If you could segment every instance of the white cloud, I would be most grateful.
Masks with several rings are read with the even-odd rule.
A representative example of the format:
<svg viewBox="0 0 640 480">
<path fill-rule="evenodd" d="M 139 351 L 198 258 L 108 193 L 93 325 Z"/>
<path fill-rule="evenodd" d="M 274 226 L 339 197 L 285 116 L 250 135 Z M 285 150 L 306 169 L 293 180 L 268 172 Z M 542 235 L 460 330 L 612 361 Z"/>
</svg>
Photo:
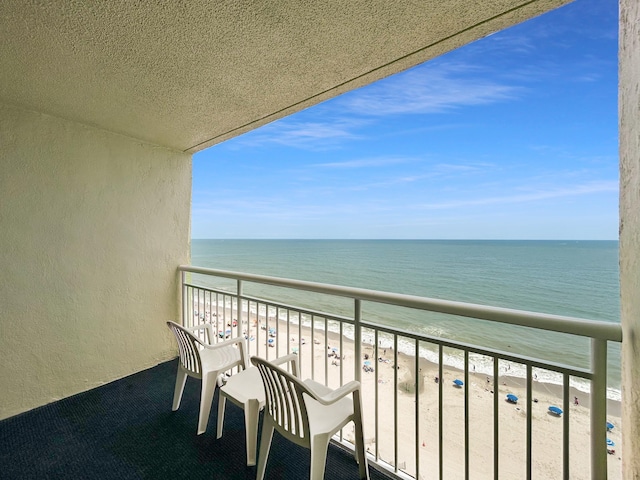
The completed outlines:
<svg viewBox="0 0 640 480">
<path fill-rule="evenodd" d="M 326 121 L 302 121 L 285 118 L 265 126 L 239 139 L 238 146 L 258 146 L 272 144 L 297 148 L 330 149 L 344 142 L 356 140 L 361 137 L 357 132 L 367 124 L 364 120 L 344 117 L 332 119 L 330 115 L 326 115 Z"/>
<path fill-rule="evenodd" d="M 502 196 L 497 196 L 481 198 L 475 198 L 463 200 L 449 201 L 416 205 L 416 208 L 426 210 L 453 209 L 462 207 L 488 205 L 533 202 L 541 200 L 564 197 L 576 196 L 618 191 L 618 182 L 614 181 L 602 181 L 572 186 L 568 188 L 545 189 L 540 189 L 526 193 Z"/>
<path fill-rule="evenodd" d="M 364 116 L 375 116 L 409 114 L 424 114 L 439 113 L 465 106 L 482 105 L 517 98 L 521 93 L 521 87 L 501 83 L 489 79 L 477 68 L 470 65 L 456 64 L 439 65 L 425 64 L 421 66 L 364 88 L 344 97 L 340 103 L 349 111 Z"/>
<path fill-rule="evenodd" d="M 415 159 L 403 157 L 395 157 L 391 157 L 369 158 L 349 160 L 341 162 L 331 162 L 315 164 L 310 165 L 310 167 L 314 167 L 334 169 L 348 169 L 363 168 L 367 169 L 375 167 L 381 167 L 413 162 L 417 160 Z"/>
</svg>

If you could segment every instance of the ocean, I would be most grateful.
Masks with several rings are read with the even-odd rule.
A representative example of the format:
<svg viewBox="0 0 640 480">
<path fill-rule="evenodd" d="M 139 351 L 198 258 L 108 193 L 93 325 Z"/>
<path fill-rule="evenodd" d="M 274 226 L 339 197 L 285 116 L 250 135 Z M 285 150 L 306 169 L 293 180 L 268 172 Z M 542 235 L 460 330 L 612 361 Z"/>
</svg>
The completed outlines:
<svg viewBox="0 0 640 480">
<path fill-rule="evenodd" d="M 384 291 L 619 323 L 620 319 L 618 241 L 374 240 L 214 240 L 194 239 L 191 246 L 192 265 Z M 363 319 L 380 324 L 391 325 L 402 329 L 525 354 L 575 366 L 588 367 L 590 340 L 579 337 L 408 309 L 392 309 L 383 305 L 364 303 Z M 309 293 L 280 289 L 276 296 L 286 304 L 307 306 L 336 313 L 352 314 L 352 304 L 335 298 L 309 298 Z M 620 345 L 611 342 L 608 351 L 608 397 L 620 400 Z M 471 358 L 475 371 L 491 373 L 490 359 Z M 462 366 L 460 353 L 448 352 L 444 361 L 453 366 Z M 252 287 L 244 293 L 273 297 L 268 287 Z M 560 377 L 540 372 L 540 380 L 559 384 Z M 571 385 L 587 391 L 588 386 L 577 379 Z M 524 376 L 515 364 L 509 373 Z"/>
</svg>

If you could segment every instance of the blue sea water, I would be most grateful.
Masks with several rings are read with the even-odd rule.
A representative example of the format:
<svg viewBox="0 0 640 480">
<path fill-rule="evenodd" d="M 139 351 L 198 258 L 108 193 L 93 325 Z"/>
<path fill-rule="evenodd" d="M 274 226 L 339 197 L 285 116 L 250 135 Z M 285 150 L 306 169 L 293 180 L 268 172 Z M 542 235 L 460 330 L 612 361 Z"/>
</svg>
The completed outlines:
<svg viewBox="0 0 640 480">
<path fill-rule="evenodd" d="M 419 240 L 211 240 L 193 239 L 192 244 L 192 265 L 393 292 L 611 322 L 620 322 L 618 241 L 515 241 Z M 476 320 L 410 310 L 401 311 L 380 305 L 364 305 L 363 310 L 364 319 L 408 330 L 540 357 L 550 360 L 580 366 L 588 366 L 589 341 L 583 338 Z M 609 397 L 619 399 L 620 377 L 620 349 L 618 343 L 609 346 Z M 307 303 L 306 293 L 288 290 L 278 294 L 281 301 L 294 305 Z M 314 308 L 335 311 L 337 299 L 314 300 Z M 482 359 L 476 359 L 478 371 L 491 370 L 489 365 L 482 365 Z M 455 365 L 458 360 L 452 353 L 447 362 Z M 269 294 L 258 287 L 252 294 Z M 344 303 L 345 314 L 349 314 L 350 304 Z M 578 388 L 588 389 L 586 385 L 576 384 Z M 560 382 L 557 378 L 546 379 Z"/>
</svg>

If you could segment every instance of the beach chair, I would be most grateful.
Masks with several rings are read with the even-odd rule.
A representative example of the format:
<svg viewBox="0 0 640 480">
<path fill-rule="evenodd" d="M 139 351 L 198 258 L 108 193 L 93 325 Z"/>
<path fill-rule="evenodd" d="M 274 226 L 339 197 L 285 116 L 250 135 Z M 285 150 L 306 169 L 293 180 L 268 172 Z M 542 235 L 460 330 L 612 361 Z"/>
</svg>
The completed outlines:
<svg viewBox="0 0 640 480">
<path fill-rule="evenodd" d="M 369 473 L 364 446 L 360 382 L 352 381 L 335 390 L 309 379 L 304 382 L 281 368 L 259 357 L 252 357 L 251 361 L 258 369 L 263 381 L 265 396 L 265 411 L 263 416 L 262 431 L 256 479 L 263 480 L 272 439 L 275 430 L 286 439 L 311 451 L 310 480 L 323 480 L 329 441 L 333 435 L 351 421 L 355 426 L 355 453 L 359 466 L 359 479 L 369 479 Z"/>
<path fill-rule="evenodd" d="M 171 321 L 167 321 L 167 325 L 176 337 L 179 351 L 179 360 L 175 386 L 172 410 L 176 411 L 179 407 L 187 377 L 191 377 L 201 379 L 200 409 L 197 432 L 198 436 L 206 431 L 212 402 L 216 387 L 222 374 L 235 367 L 244 368 L 249 367 L 245 339 L 239 337 L 213 344 L 209 343 L 216 337 L 211 324 L 203 324 L 190 328 L 185 328 Z M 206 332 L 206 343 L 193 333 L 202 330 Z"/>
</svg>

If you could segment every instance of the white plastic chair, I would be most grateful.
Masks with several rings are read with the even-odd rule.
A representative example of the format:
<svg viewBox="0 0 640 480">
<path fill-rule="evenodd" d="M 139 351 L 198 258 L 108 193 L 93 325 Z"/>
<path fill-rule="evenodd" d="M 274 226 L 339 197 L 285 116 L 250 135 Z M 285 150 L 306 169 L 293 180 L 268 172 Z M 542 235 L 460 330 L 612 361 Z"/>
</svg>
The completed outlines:
<svg viewBox="0 0 640 480">
<path fill-rule="evenodd" d="M 235 367 L 247 368 L 249 366 L 245 340 L 240 337 L 213 344 L 209 344 L 214 337 L 213 327 L 209 324 L 204 324 L 189 328 L 182 327 L 174 322 L 168 320 L 167 325 L 175 335 L 179 350 L 179 361 L 175 386 L 172 410 L 176 411 L 179 407 L 187 377 L 189 376 L 201 379 L 202 383 L 201 387 L 200 406 L 197 434 L 200 435 L 206 431 L 212 402 L 219 377 L 225 372 Z M 204 342 L 192 333 L 205 328 L 208 342 Z"/>
<path fill-rule="evenodd" d="M 263 480 L 274 430 L 278 431 L 283 437 L 311 450 L 310 480 L 323 480 L 329 441 L 332 436 L 352 420 L 355 425 L 355 449 L 356 459 L 359 463 L 359 478 L 369 480 L 369 474 L 364 445 L 362 422 L 362 410 L 359 381 L 352 381 L 335 390 L 329 388 L 312 380 L 301 381 L 281 368 L 261 358 L 252 357 L 251 362 L 258 368 L 263 381 L 265 392 L 265 411 L 263 417 L 262 432 L 256 479 Z"/>
<path fill-rule="evenodd" d="M 227 399 L 244 410 L 245 421 L 246 447 L 247 465 L 252 466 L 256 464 L 257 441 L 259 414 L 265 404 L 265 399 L 263 383 L 258 368 L 251 367 L 230 377 L 220 389 L 218 404 L 217 427 L 217 438 L 222 438 L 226 401 Z M 290 362 L 292 374 L 297 377 L 299 372 L 298 365 L 298 355 L 290 354 L 273 360 L 271 364 L 280 365 Z"/>
</svg>

